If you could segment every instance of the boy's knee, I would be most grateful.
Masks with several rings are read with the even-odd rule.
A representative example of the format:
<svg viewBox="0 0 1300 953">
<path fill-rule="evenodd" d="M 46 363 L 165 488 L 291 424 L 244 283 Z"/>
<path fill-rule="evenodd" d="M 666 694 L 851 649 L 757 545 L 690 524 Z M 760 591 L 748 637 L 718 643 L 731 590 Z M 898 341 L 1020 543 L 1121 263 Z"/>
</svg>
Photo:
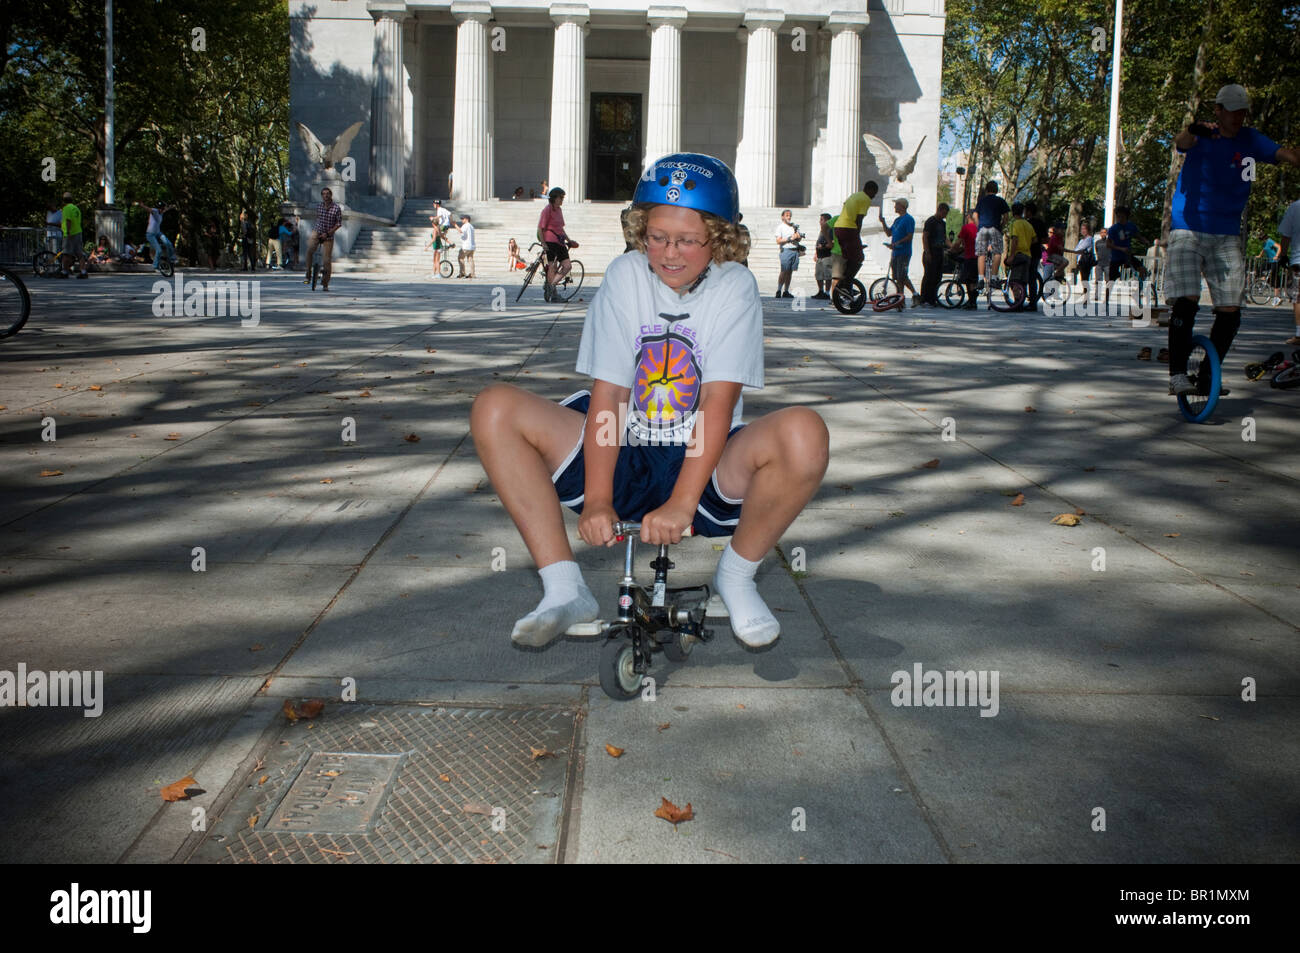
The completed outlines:
<svg viewBox="0 0 1300 953">
<path fill-rule="evenodd" d="M 794 466 L 807 473 L 819 476 L 824 473 L 829 461 L 829 431 L 824 421 L 817 412 L 807 407 L 800 406 L 787 409 L 780 431 L 783 445 L 782 450 L 787 464 Z"/>
<path fill-rule="evenodd" d="M 489 429 L 497 429 L 509 413 L 516 388 L 512 385 L 501 383 L 494 383 L 480 391 L 472 403 L 470 411 L 471 433 L 482 433 Z"/>
</svg>

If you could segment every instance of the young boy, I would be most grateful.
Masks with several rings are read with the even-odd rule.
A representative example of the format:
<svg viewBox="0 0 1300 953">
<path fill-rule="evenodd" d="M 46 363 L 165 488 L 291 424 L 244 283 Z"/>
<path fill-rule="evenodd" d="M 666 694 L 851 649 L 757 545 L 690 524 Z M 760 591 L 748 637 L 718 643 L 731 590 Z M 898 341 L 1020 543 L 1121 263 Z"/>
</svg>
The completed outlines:
<svg viewBox="0 0 1300 953">
<path fill-rule="evenodd" d="M 688 526 L 706 536 L 734 535 L 719 561 L 713 586 L 728 608 L 733 631 L 747 646 L 767 646 L 779 636 L 780 626 L 756 591 L 754 578 L 760 562 L 815 493 L 828 463 L 828 432 L 819 415 L 805 407 L 789 407 L 740 426 L 742 386 L 763 387 L 762 309 L 755 277 L 739 263 L 749 252 L 738 228 L 738 194 L 732 170 L 712 156 L 684 153 L 662 157 L 642 175 L 635 191 L 625 237 L 636 249 L 613 260 L 591 305 L 579 349 L 577 371 L 595 378 L 591 388 L 557 404 L 507 384 L 492 385 L 477 396 L 471 411 L 471 429 L 481 462 L 540 570 L 545 595 L 536 609 L 516 622 L 511 638 L 521 645 L 544 646 L 562 635 L 571 624 L 595 619 L 599 608 L 574 559 L 563 523 L 561 503 L 580 513 L 579 534 L 588 545 L 613 545 L 616 520 L 640 520 L 644 542 L 677 543 Z"/>
</svg>

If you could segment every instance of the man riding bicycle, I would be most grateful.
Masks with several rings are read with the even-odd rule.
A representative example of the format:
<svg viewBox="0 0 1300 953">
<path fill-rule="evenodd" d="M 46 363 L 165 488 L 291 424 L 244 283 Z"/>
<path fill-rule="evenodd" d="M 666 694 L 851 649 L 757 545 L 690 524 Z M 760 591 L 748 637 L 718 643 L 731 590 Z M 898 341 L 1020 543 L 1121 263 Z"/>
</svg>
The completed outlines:
<svg viewBox="0 0 1300 953">
<path fill-rule="evenodd" d="M 162 254 L 160 247 L 166 249 L 168 259 L 174 263 L 176 259 L 176 254 L 173 245 L 161 231 L 163 216 L 168 207 L 166 202 L 159 201 L 156 206 L 150 206 L 137 200 L 134 204 L 147 210 L 149 215 L 146 227 L 145 237 L 153 252 L 154 262 L 153 266 L 155 271 L 161 271 L 160 264 Z"/>
<path fill-rule="evenodd" d="M 548 194 L 548 202 L 540 217 L 538 227 L 538 238 L 547 248 L 546 278 L 544 284 L 544 297 L 547 302 L 557 300 L 556 285 L 567 277 L 572 267 L 567 249 L 579 247 L 577 242 L 570 239 L 565 232 L 564 219 L 561 209 L 566 193 L 562 188 L 554 187 Z"/>
<path fill-rule="evenodd" d="M 829 297 L 834 301 L 836 288 L 840 281 L 852 281 L 864 263 L 864 253 L 861 238 L 861 229 L 872 201 L 878 192 L 877 182 L 867 180 L 860 191 L 854 193 L 845 200 L 840 213 L 833 223 L 833 232 L 840 249 L 839 261 L 834 263 Z"/>
</svg>

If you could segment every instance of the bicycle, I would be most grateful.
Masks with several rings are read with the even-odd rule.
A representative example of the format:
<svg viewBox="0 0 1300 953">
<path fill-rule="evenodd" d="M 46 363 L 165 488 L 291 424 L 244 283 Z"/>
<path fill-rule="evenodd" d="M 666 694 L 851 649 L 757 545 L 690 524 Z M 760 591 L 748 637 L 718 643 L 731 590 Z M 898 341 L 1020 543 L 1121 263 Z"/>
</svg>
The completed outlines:
<svg viewBox="0 0 1300 953">
<path fill-rule="evenodd" d="M 1024 310 L 1026 299 L 1036 301 L 1042 297 L 1043 290 L 1041 278 L 1029 262 L 1018 265 L 1008 265 L 1008 279 L 1004 282 L 994 278 L 993 261 L 994 255 L 991 245 L 984 254 L 985 267 L 982 282 L 988 308 L 1003 313 Z M 995 300 L 994 290 L 1002 290 L 1001 301 Z"/>
<path fill-rule="evenodd" d="M 310 285 L 312 291 L 315 291 L 318 282 L 321 278 L 323 274 L 323 242 L 318 242 L 310 264 L 308 277 Z"/>
<path fill-rule="evenodd" d="M 14 335 L 25 325 L 30 315 L 31 300 L 28 290 L 18 275 L 0 267 L 0 339 Z"/>
<path fill-rule="evenodd" d="M 581 287 L 585 276 L 585 270 L 581 261 L 570 258 L 571 271 L 558 280 L 554 289 L 554 297 L 561 301 L 567 302 L 573 298 Z M 529 247 L 529 253 L 535 248 L 541 249 L 526 269 L 522 285 L 516 299 L 518 302 L 540 268 L 544 277 L 547 263 L 546 246 L 534 241 Z"/>
<path fill-rule="evenodd" d="M 688 658 L 695 644 L 709 641 L 714 633 L 704 625 L 707 614 L 726 616 L 721 600 L 712 598 L 709 585 L 667 588 L 667 572 L 675 566 L 668 558 L 668 544 L 659 544 L 657 557 L 649 564 L 655 573 L 652 587 L 637 585 L 633 572 L 633 557 L 641 526 L 639 522 L 619 522 L 614 525 L 615 538 L 626 541 L 623 576 L 619 583 L 618 618 L 612 621 L 599 620 L 571 626 L 565 634 L 577 636 L 606 635 L 599 662 L 599 679 L 602 690 L 612 699 L 622 701 L 637 697 L 650 667 L 653 654 L 661 651 L 670 661 L 683 662 Z M 694 535 L 689 527 L 684 536 Z"/>
<path fill-rule="evenodd" d="M 1278 275 L 1277 262 L 1266 262 L 1261 265 L 1251 261 L 1247 265 L 1246 284 L 1246 295 L 1252 304 L 1263 306 L 1268 304 L 1279 295 L 1275 293 L 1275 285 Z"/>
<path fill-rule="evenodd" d="M 75 258 L 70 253 L 63 251 L 53 251 L 48 249 L 39 251 L 33 256 L 33 272 L 36 277 L 45 278 L 52 278 L 64 271 L 70 271 L 71 267 L 64 269 L 64 258 L 68 259 L 68 266 L 75 264 Z"/>
<path fill-rule="evenodd" d="M 1195 335 L 1192 339 L 1192 349 L 1188 359 L 1188 377 L 1196 387 L 1196 391 L 1176 396 L 1179 408 L 1186 421 L 1200 423 L 1208 419 L 1215 408 L 1221 392 L 1221 367 L 1217 351 L 1209 338 L 1203 335 Z"/>
<path fill-rule="evenodd" d="M 873 282 L 868 293 L 872 303 L 873 311 L 880 312 L 896 309 L 903 310 L 905 298 L 902 292 L 902 286 L 887 273 Z M 897 293 L 890 293 L 890 287 L 891 281 L 898 289 Z M 885 247 L 890 248 L 892 254 L 892 243 L 884 242 Z"/>
</svg>

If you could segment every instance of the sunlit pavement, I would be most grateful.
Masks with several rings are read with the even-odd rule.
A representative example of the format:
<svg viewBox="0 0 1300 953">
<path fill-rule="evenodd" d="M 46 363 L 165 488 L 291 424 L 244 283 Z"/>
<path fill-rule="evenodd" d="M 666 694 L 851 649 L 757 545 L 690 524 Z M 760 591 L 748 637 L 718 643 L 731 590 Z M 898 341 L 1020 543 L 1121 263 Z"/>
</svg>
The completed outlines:
<svg viewBox="0 0 1300 953">
<path fill-rule="evenodd" d="M 81 708 L 0 707 L 0 826 L 42 835 L 4 838 L 0 861 L 212 860 L 215 824 L 258 782 L 258 763 L 281 738 L 284 699 L 324 698 L 321 726 L 347 704 L 571 713 L 575 734 L 555 753 L 561 795 L 549 835 L 526 847 L 562 861 L 1296 862 L 1300 852 L 1294 812 L 1298 751 L 1300 393 L 1245 381 L 1241 366 L 1269 355 L 1293 332 L 1286 309 L 1249 309 L 1223 378 L 1232 388 L 1208 425 L 1186 424 L 1166 391 L 1167 367 L 1135 356 L 1165 346 L 1165 331 L 1116 317 L 1013 315 L 925 309 L 844 317 L 815 301 L 765 299 L 767 389 L 745 395 L 746 419 L 797 403 L 815 407 L 830 427 L 833 455 L 822 489 L 760 569 L 760 587 L 784 629 L 769 652 L 747 652 L 719 619 L 715 638 L 680 665 L 655 657 L 655 700 L 610 701 L 597 686 L 598 641 L 569 639 L 538 653 L 514 649 L 507 633 L 542 592 L 526 552 L 479 466 L 468 431 L 469 401 L 489 381 L 508 381 L 558 399 L 587 384 L 572 370 L 587 301 L 554 306 L 492 282 L 404 283 L 337 274 L 328 295 L 303 288 L 300 273 L 258 273 L 256 316 L 171 315 L 147 276 L 100 276 L 85 282 L 30 281 L 34 315 L 19 336 L 0 343 L 0 670 L 104 672 L 103 715 L 85 719 Z M 575 548 L 605 614 L 614 612 L 620 553 Z M 987 691 L 965 699 L 895 684 L 927 672 L 974 672 Z M 709 539 L 676 546 L 674 582 L 706 582 L 717 554 Z M 190 774 L 204 793 L 166 805 L 158 789 Z M 676 827 L 653 815 L 663 796 L 696 816 Z M 242 280 L 249 275 L 189 273 L 188 280 Z M 490 756 L 532 763 L 525 746 Z M 196 806 L 214 826 L 196 830 Z"/>
</svg>

